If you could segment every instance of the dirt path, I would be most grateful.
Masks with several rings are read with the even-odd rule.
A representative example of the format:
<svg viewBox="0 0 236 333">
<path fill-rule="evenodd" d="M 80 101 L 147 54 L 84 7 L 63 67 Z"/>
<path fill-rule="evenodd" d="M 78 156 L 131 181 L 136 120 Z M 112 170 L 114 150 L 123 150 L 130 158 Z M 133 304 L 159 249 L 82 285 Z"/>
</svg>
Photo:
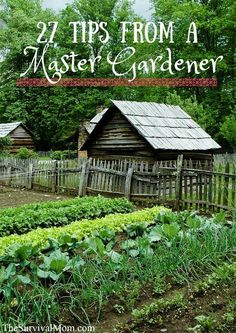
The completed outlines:
<svg viewBox="0 0 236 333">
<path fill-rule="evenodd" d="M 61 200 L 66 199 L 71 197 L 68 196 L 49 193 L 38 192 L 32 191 L 28 191 L 24 189 L 20 189 L 0 186 L 0 208 L 9 207 L 14 207 L 36 202 L 43 202 Z"/>
</svg>

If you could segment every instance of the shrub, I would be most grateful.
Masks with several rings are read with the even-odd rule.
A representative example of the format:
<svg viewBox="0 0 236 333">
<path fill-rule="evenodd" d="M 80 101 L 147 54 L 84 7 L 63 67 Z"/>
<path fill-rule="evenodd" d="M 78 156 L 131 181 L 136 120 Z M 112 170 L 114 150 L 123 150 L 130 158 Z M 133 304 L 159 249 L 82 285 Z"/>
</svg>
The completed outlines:
<svg viewBox="0 0 236 333">
<path fill-rule="evenodd" d="M 55 151 L 51 153 L 51 158 L 54 160 L 72 159 L 73 159 L 77 158 L 78 154 L 78 152 L 73 150 L 74 151 L 69 150 L 66 150 L 62 151 Z"/>
<path fill-rule="evenodd" d="M 69 159 L 76 159 L 78 156 L 78 151 L 76 150 L 65 150 L 64 152 L 63 150 L 64 156 L 64 158 Z"/>
<path fill-rule="evenodd" d="M 6 153 L 9 148 L 12 144 L 12 139 L 8 136 L 4 137 L 1 137 L 0 140 L 0 152 L 2 153 Z"/>
<path fill-rule="evenodd" d="M 19 149 L 16 155 L 17 158 L 22 159 L 36 159 L 38 158 L 38 154 L 32 150 L 31 150 L 23 147 Z"/>
<path fill-rule="evenodd" d="M 53 153 L 52 151 L 51 158 L 54 160 L 60 160 L 65 159 L 64 152 L 62 151 L 54 151 Z"/>
<path fill-rule="evenodd" d="M 40 204 L 42 203 L 28 205 L 18 208 L 12 208 L 0 210 L 0 236 L 6 236 L 12 234 L 23 234 L 39 227 L 44 228 L 62 226 L 83 218 L 92 219 L 105 216 L 105 215 L 115 213 L 126 213 L 133 210 L 133 206 L 126 198 L 116 199 L 109 199 L 100 196 L 96 197 L 87 197 L 72 199 L 63 201 Z"/>
</svg>

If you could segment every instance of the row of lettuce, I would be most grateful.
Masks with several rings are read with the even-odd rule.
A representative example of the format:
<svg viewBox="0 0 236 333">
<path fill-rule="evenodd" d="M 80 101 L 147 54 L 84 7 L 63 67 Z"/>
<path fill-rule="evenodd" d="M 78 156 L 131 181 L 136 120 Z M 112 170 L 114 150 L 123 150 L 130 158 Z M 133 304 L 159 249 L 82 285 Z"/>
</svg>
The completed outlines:
<svg viewBox="0 0 236 333">
<path fill-rule="evenodd" d="M 42 227 L 22 235 L 18 235 L 14 234 L 0 238 L 0 254 L 4 253 L 5 249 L 9 246 L 15 244 L 25 244 L 29 243 L 33 245 L 42 247 L 46 245 L 49 238 L 58 239 L 64 235 L 68 235 L 76 237 L 79 240 L 89 235 L 96 230 L 100 231 L 99 230 L 105 227 L 116 231 L 120 231 L 124 230 L 127 225 L 144 222 L 151 223 L 157 214 L 161 211 L 167 211 L 167 209 L 163 207 L 154 207 L 150 209 L 146 209 L 139 211 L 132 212 L 127 214 L 118 213 L 114 214 L 110 214 L 102 218 L 92 219 L 94 220 L 84 219 L 78 220 L 67 225 L 60 227 L 45 228 L 44 230 Z M 112 202 L 117 203 L 117 199 Z M 127 201 L 122 201 L 126 205 Z"/>
<path fill-rule="evenodd" d="M 90 220 L 93 219 L 103 217 L 109 214 L 120 213 L 127 213 L 134 210 L 132 203 L 125 199 L 109 199 L 100 196 L 96 197 L 88 197 L 78 198 L 55 202 L 39 203 L 27 205 L 17 208 L 0 209 L 0 235 L 1 237 L 13 234 L 24 234 L 32 230 L 39 228 L 59 227 L 60 226 L 67 225 L 77 220 L 86 219 Z"/>
<path fill-rule="evenodd" d="M 127 200 L 123 198 L 119 199 L 108 199 L 100 196 L 98 197 L 92 197 L 78 198 L 56 202 L 30 204 L 17 208 L 0 209 L 0 254 L 3 254 L 8 247 L 14 244 L 31 244 L 35 246 L 43 247 L 48 243 L 48 239 L 59 239 L 65 235 L 74 236 L 78 241 L 98 230 L 105 228 L 120 232 L 124 230 L 129 226 L 138 224 L 140 229 L 144 225 L 152 224 L 155 217 L 163 226 L 165 233 L 175 235 L 182 233 L 186 235 L 188 229 L 197 229 L 201 230 L 202 226 L 206 227 L 209 225 L 217 227 L 225 223 L 229 224 L 234 222 L 226 221 L 224 214 L 218 214 L 213 219 L 208 219 L 186 211 L 179 214 L 171 212 L 169 209 L 159 206 L 134 212 L 134 206 Z"/>
<path fill-rule="evenodd" d="M 18 260 L 28 260 L 32 257 L 44 255 L 49 252 L 55 260 L 57 251 L 68 252 L 72 255 L 79 254 L 79 256 L 96 255 L 104 257 L 109 257 L 116 262 L 121 253 L 133 258 L 140 256 L 153 254 L 155 247 L 163 243 L 168 247 L 172 246 L 172 241 L 192 240 L 197 235 L 201 235 L 210 231 L 212 235 L 222 231 L 235 230 L 236 224 L 225 219 L 211 218 L 211 219 L 197 215 L 196 213 L 187 211 L 179 213 L 170 211 L 161 206 L 140 211 L 127 214 L 115 214 L 91 221 L 87 220 L 82 220 L 60 228 L 38 229 L 25 235 L 16 235 L 0 238 L 0 251 L 1 249 L 0 263 L 13 263 Z M 118 237 L 122 233 L 122 240 Z"/>
</svg>

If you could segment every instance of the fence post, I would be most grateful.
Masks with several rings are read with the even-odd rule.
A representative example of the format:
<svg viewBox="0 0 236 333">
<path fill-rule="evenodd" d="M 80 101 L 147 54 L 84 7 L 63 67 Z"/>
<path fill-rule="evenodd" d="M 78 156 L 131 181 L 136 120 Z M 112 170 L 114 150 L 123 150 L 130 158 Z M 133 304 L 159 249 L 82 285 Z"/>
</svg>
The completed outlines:
<svg viewBox="0 0 236 333">
<path fill-rule="evenodd" d="M 228 160 L 226 161 L 225 170 L 223 172 L 225 173 L 224 178 L 224 183 L 225 181 L 224 185 L 223 200 L 223 205 L 228 207 L 230 206 L 229 199 L 229 177 L 230 169 L 230 165 L 228 161 Z"/>
<path fill-rule="evenodd" d="M 52 172 L 52 192 L 55 193 L 56 193 L 57 189 L 58 177 L 58 161 L 54 161 Z"/>
<path fill-rule="evenodd" d="M 182 199 L 182 171 L 183 159 L 183 155 L 179 155 L 178 158 L 177 162 L 176 179 L 176 202 L 175 207 L 178 211 L 180 208 L 180 203 Z"/>
<path fill-rule="evenodd" d="M 89 176 L 91 160 L 91 157 L 88 161 L 84 160 L 82 167 L 81 175 L 80 177 L 79 192 L 78 194 L 81 198 L 81 196 L 85 196 L 87 193 L 87 188 Z"/>
<path fill-rule="evenodd" d="M 28 172 L 28 184 L 27 188 L 30 190 L 32 190 L 33 186 L 33 167 L 34 167 L 33 163 L 29 163 Z"/>
<path fill-rule="evenodd" d="M 6 186 L 10 186 L 11 184 L 12 169 L 11 165 L 8 165 L 6 169 L 6 184 L 5 182 Z"/>
<path fill-rule="evenodd" d="M 126 178 L 125 187 L 125 196 L 129 201 L 131 198 L 131 193 L 132 179 L 134 171 L 134 165 L 132 165 L 128 170 Z"/>
</svg>

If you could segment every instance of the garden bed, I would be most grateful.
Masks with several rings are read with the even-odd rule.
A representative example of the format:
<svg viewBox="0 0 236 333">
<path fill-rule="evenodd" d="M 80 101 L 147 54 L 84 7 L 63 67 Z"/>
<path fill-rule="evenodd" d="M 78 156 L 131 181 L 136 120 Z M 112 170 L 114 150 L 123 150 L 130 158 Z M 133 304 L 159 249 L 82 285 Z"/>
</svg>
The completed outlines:
<svg viewBox="0 0 236 333">
<path fill-rule="evenodd" d="M 0 186 L 0 208 L 12 207 L 16 207 L 31 203 L 40 202 L 56 201 L 63 200 L 69 198 L 69 196 L 53 194 L 54 193 L 42 193 L 34 191 L 30 191 L 23 189 L 8 187 L 4 186 Z"/>
<path fill-rule="evenodd" d="M 127 214 L 115 214 L 91 221 L 85 220 L 76 222 L 66 227 L 37 230 L 23 236 L 11 236 L 2 238 L 0 264 L 1 268 L 0 303 L 0 324 L 36 325 L 59 324 L 66 326 L 93 325 L 98 333 L 132 333 L 136 332 L 155 333 L 205 332 L 216 333 L 235 332 L 236 318 L 236 266 L 235 262 L 236 236 L 236 225 L 234 221 L 227 221 L 222 213 L 210 219 L 190 212 L 176 213 L 157 207 L 151 209 Z"/>
</svg>

